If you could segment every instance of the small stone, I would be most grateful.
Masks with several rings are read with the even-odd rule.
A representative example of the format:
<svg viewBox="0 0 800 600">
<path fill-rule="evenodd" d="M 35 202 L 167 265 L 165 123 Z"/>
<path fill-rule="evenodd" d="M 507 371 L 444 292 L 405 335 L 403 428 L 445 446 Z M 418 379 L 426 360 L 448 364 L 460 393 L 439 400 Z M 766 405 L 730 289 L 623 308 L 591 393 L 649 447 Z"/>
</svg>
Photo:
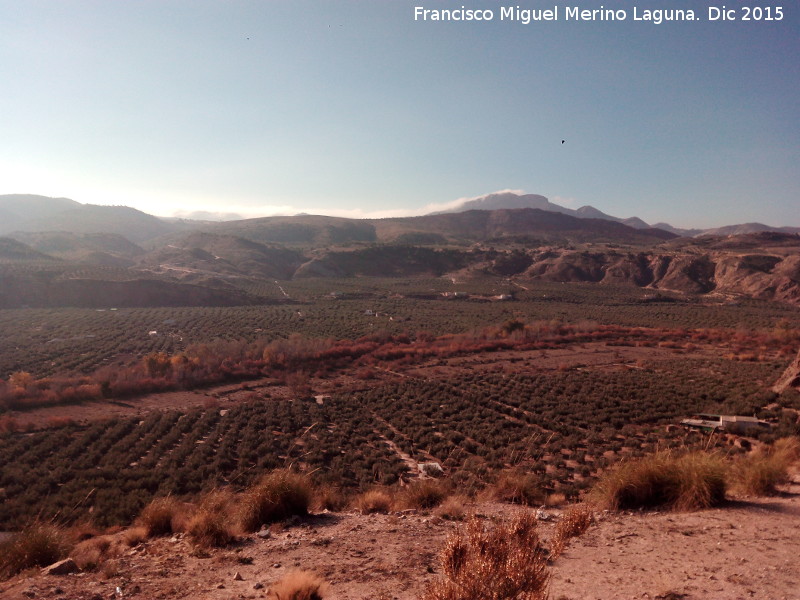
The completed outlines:
<svg viewBox="0 0 800 600">
<path fill-rule="evenodd" d="M 263 588 L 265 586 L 259 582 L 257 582 L 253 585 L 253 589 L 258 590 Z"/>
<path fill-rule="evenodd" d="M 74 560 L 70 558 L 67 558 L 42 569 L 42 574 L 49 575 L 64 575 L 76 572 L 78 571 L 78 567 Z"/>
<path fill-rule="evenodd" d="M 262 529 L 258 531 L 256 535 L 261 538 L 263 539 L 267 539 L 271 537 L 271 533 L 269 529 L 263 528 Z"/>
<path fill-rule="evenodd" d="M 240 572 L 236 571 L 233 577 L 234 582 L 235 581 L 243 581 L 243 578 Z"/>
<path fill-rule="evenodd" d="M 217 585 L 217 589 L 225 589 L 225 585 L 221 583 Z"/>
<path fill-rule="evenodd" d="M 281 563 L 275 563 L 271 566 L 273 566 L 273 568 L 279 568 L 281 567 Z"/>
</svg>

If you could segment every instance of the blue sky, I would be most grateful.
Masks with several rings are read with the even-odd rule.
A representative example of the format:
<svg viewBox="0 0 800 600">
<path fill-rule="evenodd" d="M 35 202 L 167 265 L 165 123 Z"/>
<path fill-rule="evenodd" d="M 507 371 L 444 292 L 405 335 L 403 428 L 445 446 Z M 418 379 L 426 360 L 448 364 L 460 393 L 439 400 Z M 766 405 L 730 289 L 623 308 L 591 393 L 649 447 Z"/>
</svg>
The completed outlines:
<svg viewBox="0 0 800 600">
<path fill-rule="evenodd" d="M 610 214 L 688 226 L 711 226 L 750 221 L 799 226 L 800 154 L 800 6 L 786 2 L 782 21 L 707 21 L 709 1 L 623 0 L 604 4 L 629 13 L 626 21 L 566 22 L 565 6 L 598 7 L 600 2 L 541 2 L 386 0 L 250 1 L 164 0 L 135 2 L 0 0 L 0 193 L 36 193 L 101 204 L 126 204 L 161 216 L 196 210 L 229 211 L 247 215 L 304 212 L 358 216 L 418 214 L 436 206 L 506 188 L 538 193 L 574 209 L 588 203 Z M 414 8 L 461 8 L 493 9 L 492 22 L 414 22 Z M 561 21 L 524 24 L 498 20 L 501 5 L 528 8 L 561 8 Z M 656 24 L 632 21 L 634 9 L 694 8 L 699 21 Z M 726 2 L 742 16 L 741 1 Z"/>
</svg>

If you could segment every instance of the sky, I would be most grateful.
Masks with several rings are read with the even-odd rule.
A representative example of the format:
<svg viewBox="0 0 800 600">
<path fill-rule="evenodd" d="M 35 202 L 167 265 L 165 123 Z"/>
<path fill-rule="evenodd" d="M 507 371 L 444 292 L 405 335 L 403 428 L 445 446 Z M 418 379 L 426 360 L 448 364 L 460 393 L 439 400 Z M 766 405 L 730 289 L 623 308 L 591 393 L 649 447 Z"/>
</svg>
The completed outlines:
<svg viewBox="0 0 800 600">
<path fill-rule="evenodd" d="M 95 0 L 0 0 L 0 194 L 27 193 L 70 198 L 83 203 L 127 205 L 161 216 L 207 211 L 254 216 L 303 212 L 358 217 L 416 215 L 505 188 L 539 194 L 572 209 L 588 204 L 610 214 L 685 227 L 708 227 L 745 222 L 800 226 L 800 4 L 785 2 L 781 20 L 743 20 L 745 2 L 727 0 L 737 20 L 708 20 L 710 0 L 608 0 L 604 8 L 625 11 L 626 20 L 565 20 L 567 7 L 598 8 L 601 2 L 469 0 Z M 425 21 L 414 18 L 415 9 L 462 9 L 493 11 L 492 21 Z M 523 22 L 499 19 L 506 6 L 528 9 L 559 8 L 559 20 Z M 634 21 L 634 10 L 694 9 L 696 21 Z M 777 17 L 774 6 L 758 0 L 762 17 Z"/>
</svg>

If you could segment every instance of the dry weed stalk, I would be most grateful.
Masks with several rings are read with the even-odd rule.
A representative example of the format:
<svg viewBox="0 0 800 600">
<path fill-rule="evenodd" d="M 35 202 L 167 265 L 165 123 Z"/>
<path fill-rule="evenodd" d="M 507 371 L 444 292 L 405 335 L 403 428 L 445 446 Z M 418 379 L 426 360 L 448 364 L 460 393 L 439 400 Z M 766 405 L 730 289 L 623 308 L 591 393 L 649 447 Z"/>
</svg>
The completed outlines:
<svg viewBox="0 0 800 600">
<path fill-rule="evenodd" d="M 534 514 L 523 513 L 512 520 L 488 529 L 476 518 L 470 519 L 464 528 L 449 538 L 441 555 L 441 565 L 444 576 L 430 584 L 424 596 L 425 600 L 542 600 L 547 597 L 547 589 L 550 577 L 536 528 L 537 524 Z"/>
<path fill-rule="evenodd" d="M 594 520 L 593 512 L 590 507 L 583 505 L 574 505 L 564 512 L 561 519 L 556 525 L 551 544 L 551 558 L 555 558 L 561 555 L 566 547 L 568 540 L 584 533 Z"/>
</svg>

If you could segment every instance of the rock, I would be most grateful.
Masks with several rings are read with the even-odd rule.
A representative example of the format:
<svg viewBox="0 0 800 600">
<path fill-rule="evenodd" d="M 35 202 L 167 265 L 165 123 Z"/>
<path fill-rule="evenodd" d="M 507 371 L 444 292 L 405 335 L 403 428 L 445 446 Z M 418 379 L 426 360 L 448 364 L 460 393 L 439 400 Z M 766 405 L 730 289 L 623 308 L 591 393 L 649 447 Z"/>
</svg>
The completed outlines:
<svg viewBox="0 0 800 600">
<path fill-rule="evenodd" d="M 42 569 L 42 574 L 49 575 L 64 575 L 76 572 L 79 570 L 77 565 L 72 558 L 67 558 Z"/>
<path fill-rule="evenodd" d="M 243 581 L 243 578 L 240 572 L 236 571 L 233 577 L 234 582 L 235 581 Z"/>
<path fill-rule="evenodd" d="M 536 511 L 536 516 L 537 520 L 544 521 L 548 521 L 552 520 L 553 516 L 545 511 L 540 509 Z"/>
<path fill-rule="evenodd" d="M 256 535 L 261 538 L 263 539 L 267 539 L 271 537 L 271 533 L 269 529 L 263 528 L 258 531 Z"/>
<path fill-rule="evenodd" d="M 264 587 L 262 583 L 257 582 L 253 585 L 253 589 L 258 590 L 263 588 Z"/>
</svg>

